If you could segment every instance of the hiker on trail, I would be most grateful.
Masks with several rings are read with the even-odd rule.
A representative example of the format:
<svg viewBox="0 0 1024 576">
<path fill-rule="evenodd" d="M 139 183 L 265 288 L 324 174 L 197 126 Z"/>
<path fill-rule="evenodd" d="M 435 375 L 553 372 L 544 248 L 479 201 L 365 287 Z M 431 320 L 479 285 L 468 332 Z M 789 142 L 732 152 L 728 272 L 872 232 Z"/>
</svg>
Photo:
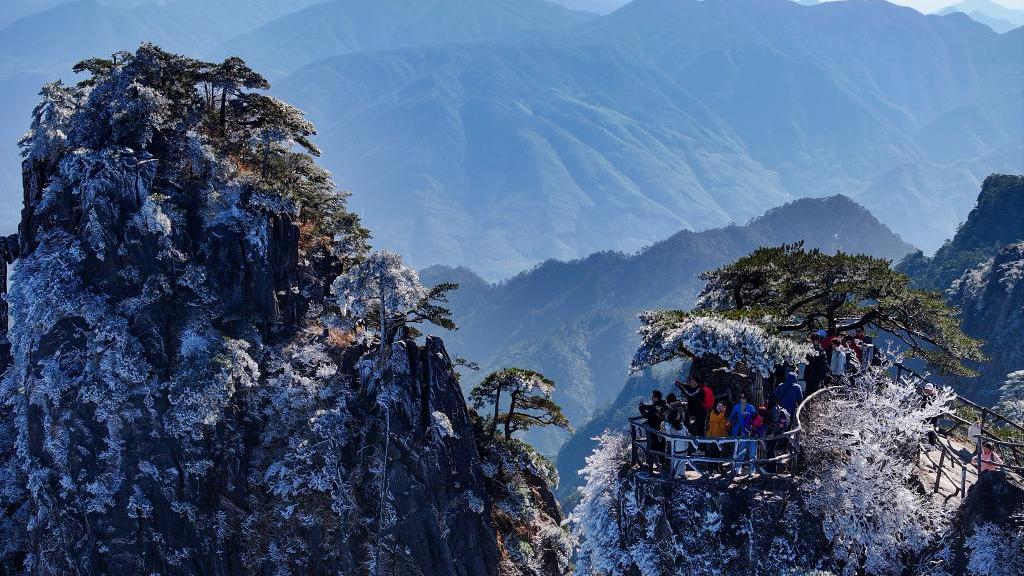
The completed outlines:
<svg viewBox="0 0 1024 576">
<path fill-rule="evenodd" d="M 708 411 L 712 408 L 714 400 L 713 394 L 709 387 L 701 385 L 694 379 L 690 379 L 683 391 L 687 400 L 687 427 L 692 436 L 704 436 L 705 433 Z"/>
<path fill-rule="evenodd" d="M 829 373 L 829 358 L 827 353 L 822 346 L 822 338 L 816 333 L 811 336 L 812 348 L 812 353 L 807 356 L 807 364 L 804 373 L 804 377 L 806 384 L 805 394 L 807 397 L 823 387 Z"/>
<path fill-rule="evenodd" d="M 922 406 L 928 406 L 934 402 L 937 396 L 937 390 L 933 383 L 928 382 L 921 388 Z M 940 417 L 936 416 L 928 419 L 931 426 L 928 433 L 928 443 L 933 446 L 938 446 L 938 436 L 936 429 Z"/>
<path fill-rule="evenodd" d="M 726 411 L 726 403 L 720 400 L 716 404 L 715 408 L 709 415 L 707 432 L 707 436 L 718 438 L 727 436 L 729 431 L 728 415 Z"/>
<path fill-rule="evenodd" d="M 748 401 L 746 393 L 741 393 L 738 402 L 733 408 L 730 414 L 729 423 L 731 430 L 731 436 L 736 437 L 748 438 L 751 434 L 751 428 L 757 411 Z M 756 456 L 756 443 L 749 440 L 743 440 L 736 443 L 736 450 L 734 458 L 734 473 L 741 475 L 749 460 Z"/>
<path fill-rule="evenodd" d="M 881 358 L 878 356 L 876 348 L 873 343 L 873 338 L 865 336 L 862 341 L 862 366 L 866 367 L 873 366 L 881 366 Z"/>
<path fill-rule="evenodd" d="M 814 334 L 818 339 L 827 359 L 831 359 L 832 347 L 832 338 L 826 330 L 820 329 L 815 332 Z"/>
<path fill-rule="evenodd" d="M 781 436 L 791 427 L 791 419 L 790 414 L 784 407 L 778 406 L 774 410 L 769 425 L 767 435 L 771 438 L 766 443 L 766 457 L 769 459 L 773 458 L 780 452 L 784 451 L 788 446 L 789 439 Z M 775 472 L 781 471 L 782 466 L 777 464 L 770 467 Z"/>
<path fill-rule="evenodd" d="M 728 414 L 726 411 L 726 405 L 724 401 L 718 401 L 715 406 L 714 410 L 709 414 L 708 421 L 708 425 L 706 435 L 712 438 L 722 438 L 728 436 Z M 713 444 L 709 444 L 706 450 L 712 457 L 719 458 L 723 457 L 723 450 L 719 445 Z"/>
<path fill-rule="evenodd" d="M 857 341 L 852 336 L 846 335 L 843 339 L 843 344 L 847 351 L 846 366 L 846 370 L 847 374 L 856 374 L 860 372 L 862 351 Z"/>
<path fill-rule="evenodd" d="M 994 445 L 987 441 L 983 444 L 980 456 L 980 464 L 979 457 L 975 456 L 972 460 L 972 464 L 979 467 L 979 473 L 998 471 L 1004 463 L 1003 459 L 995 452 Z"/>
<path fill-rule="evenodd" d="M 647 438 L 648 452 L 651 454 L 663 454 L 666 448 L 664 438 L 657 432 L 662 432 L 664 419 L 667 412 L 667 404 L 663 399 L 662 393 L 658 390 L 653 390 L 651 396 L 651 404 L 646 404 L 640 401 L 639 408 L 640 414 L 644 417 L 647 428 Z M 655 460 L 660 463 L 660 465 L 664 470 L 664 457 L 655 456 Z"/>
<path fill-rule="evenodd" d="M 795 414 L 799 404 L 803 399 L 803 392 L 797 382 L 797 377 L 795 373 L 791 372 L 786 375 L 785 382 L 779 385 L 773 392 L 771 397 L 772 401 L 771 404 L 776 405 L 786 410 L 789 415 Z"/>
<path fill-rule="evenodd" d="M 769 410 L 766 405 L 758 407 L 751 424 L 751 430 L 750 435 L 753 437 L 764 437 L 767 435 L 769 423 Z"/>
</svg>

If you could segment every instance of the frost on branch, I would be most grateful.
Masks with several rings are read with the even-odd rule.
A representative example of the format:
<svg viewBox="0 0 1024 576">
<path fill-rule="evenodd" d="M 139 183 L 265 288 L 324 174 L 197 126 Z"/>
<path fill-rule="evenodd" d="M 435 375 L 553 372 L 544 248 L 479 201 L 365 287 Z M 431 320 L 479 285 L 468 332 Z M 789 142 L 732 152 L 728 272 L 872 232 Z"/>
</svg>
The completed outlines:
<svg viewBox="0 0 1024 576">
<path fill-rule="evenodd" d="M 447 303 L 447 292 L 457 288 L 457 284 L 441 284 L 429 290 L 422 285 L 418 274 L 415 270 L 405 265 L 400 255 L 387 251 L 380 251 L 372 254 L 345 274 L 335 279 L 332 285 L 332 292 L 336 295 L 341 313 L 350 328 L 359 326 L 377 332 L 380 362 L 386 362 L 387 351 L 398 335 L 398 329 L 420 323 L 427 322 L 449 329 L 455 328 L 450 311 L 440 304 Z"/>
<path fill-rule="evenodd" d="M 645 311 L 639 315 L 642 325 L 639 331 L 642 341 L 631 363 L 631 372 L 637 372 L 651 366 L 681 357 L 696 358 L 708 356 L 718 357 L 732 369 L 743 365 L 768 377 L 777 365 L 787 363 L 795 365 L 803 361 L 811 350 L 807 345 L 791 340 L 771 335 L 764 329 L 746 321 L 728 319 L 710 315 L 694 315 L 673 311 Z"/>
<path fill-rule="evenodd" d="M 1021 553 L 1024 548 L 1024 530 L 1014 532 L 988 522 L 975 527 L 974 532 L 965 542 L 970 552 L 967 569 L 971 576 L 1011 576 L 1024 574 L 1024 557 Z"/>
<path fill-rule="evenodd" d="M 579 489 L 581 498 L 571 517 L 574 534 L 579 542 L 577 573 L 585 575 L 604 574 L 615 576 L 625 574 L 633 563 L 631 552 L 621 547 L 624 540 L 621 530 L 626 519 L 621 517 L 618 503 L 622 471 L 629 461 L 628 437 L 620 433 L 605 433 L 598 439 L 599 443 L 592 454 L 586 458 L 586 466 L 578 473 L 585 478 L 585 484 Z"/>
<path fill-rule="evenodd" d="M 1024 421 L 1024 370 L 1012 372 L 1008 375 L 1005 384 L 1001 387 L 999 402 L 997 409 L 1007 417 L 1019 422 Z"/>
<path fill-rule="evenodd" d="M 907 480 L 914 475 L 913 455 L 918 444 L 932 427 L 928 420 L 947 412 L 955 395 L 950 389 L 941 390 L 932 403 L 923 403 L 913 381 L 893 382 L 880 369 L 874 368 L 857 377 L 843 392 L 822 403 L 811 424 L 805 428 L 804 443 L 810 468 L 805 479 L 805 501 L 809 510 L 820 517 L 834 560 L 844 568 L 844 574 L 856 574 L 860 566 L 867 574 L 879 575 L 902 574 L 914 556 L 933 543 L 947 521 L 946 512 L 940 502 L 920 492 Z"/>
</svg>

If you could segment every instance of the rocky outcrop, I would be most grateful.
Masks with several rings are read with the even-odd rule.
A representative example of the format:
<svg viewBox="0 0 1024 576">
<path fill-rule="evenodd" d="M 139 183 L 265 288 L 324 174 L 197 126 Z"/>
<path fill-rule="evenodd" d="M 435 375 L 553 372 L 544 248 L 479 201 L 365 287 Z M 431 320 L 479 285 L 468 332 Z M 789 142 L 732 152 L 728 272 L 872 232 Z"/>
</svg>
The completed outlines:
<svg viewBox="0 0 1024 576">
<path fill-rule="evenodd" d="M 945 290 L 966 271 L 979 265 L 991 258 L 1003 247 L 1010 243 L 1024 240 L 1024 175 L 993 174 L 987 177 L 983 183 L 975 206 L 953 237 L 930 258 L 926 257 L 919 251 L 907 257 L 899 266 L 900 270 L 910 275 L 916 285 L 926 289 Z"/>
<path fill-rule="evenodd" d="M 1024 368 L 1024 342 L 1020 336 L 1024 331 L 1024 242 L 1007 245 L 993 258 L 966 273 L 951 286 L 950 293 L 951 302 L 962 310 L 962 324 L 965 332 L 984 341 L 983 349 L 991 361 L 973 366 L 981 374 L 976 378 L 963 378 L 954 383 L 971 398 L 987 404 L 995 403 L 999 397 L 999 389 L 1009 373 Z"/>
<path fill-rule="evenodd" d="M 335 327 L 329 282 L 362 256 L 359 228 L 344 210 L 344 201 L 307 155 L 291 151 L 312 132 L 296 110 L 276 101 L 247 96 L 236 86 L 226 107 L 214 107 L 198 86 L 228 73 L 238 83 L 253 82 L 237 61 L 216 67 L 143 46 L 138 52 L 83 64 L 94 77 L 78 87 L 47 86 L 24 149 L 25 203 L 10 288 L 10 365 L 0 385 L 0 574 L 388 574 L 477 576 L 501 574 L 500 530 L 492 523 L 493 489 L 451 361 L 440 339 L 399 340 L 391 347 L 383 377 L 366 378 L 367 367 L 380 363 L 378 347 L 367 336 Z"/>
<path fill-rule="evenodd" d="M 981 475 L 978 480 L 969 490 L 952 524 L 954 528 L 947 538 L 948 553 L 947 570 L 949 574 L 1016 574 L 1024 572 L 1024 558 L 1019 557 L 1024 540 L 1024 490 L 1019 485 L 1009 482 L 1004 474 L 997 472 L 988 472 Z"/>
</svg>

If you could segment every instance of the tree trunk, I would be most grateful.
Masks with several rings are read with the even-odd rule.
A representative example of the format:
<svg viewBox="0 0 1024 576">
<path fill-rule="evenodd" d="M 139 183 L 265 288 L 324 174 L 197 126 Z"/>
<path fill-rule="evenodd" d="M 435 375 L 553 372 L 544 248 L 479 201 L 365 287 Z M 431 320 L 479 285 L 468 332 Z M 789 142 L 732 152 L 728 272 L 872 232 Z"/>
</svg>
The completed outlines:
<svg viewBox="0 0 1024 576">
<path fill-rule="evenodd" d="M 497 424 L 499 415 L 500 399 L 501 388 L 499 386 L 496 390 L 494 402 L 494 413 L 491 425 L 490 433 L 490 437 L 492 441 L 496 433 Z"/>
<path fill-rule="evenodd" d="M 227 88 L 225 87 L 222 92 L 221 96 L 220 109 L 220 118 L 219 120 L 221 132 L 221 136 L 224 136 L 226 127 L 226 100 Z"/>
<path fill-rule="evenodd" d="M 517 397 L 515 393 L 511 394 L 510 406 L 504 424 L 504 431 L 505 439 L 509 440 L 511 436 L 511 423 L 514 412 Z"/>
</svg>

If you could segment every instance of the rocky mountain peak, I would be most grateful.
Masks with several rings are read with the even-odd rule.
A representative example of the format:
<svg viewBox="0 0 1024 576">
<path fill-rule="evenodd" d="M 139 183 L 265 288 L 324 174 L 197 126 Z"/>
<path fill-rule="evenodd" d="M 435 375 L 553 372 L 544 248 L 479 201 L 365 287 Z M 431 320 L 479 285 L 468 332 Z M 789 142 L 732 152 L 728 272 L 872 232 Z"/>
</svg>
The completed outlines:
<svg viewBox="0 0 1024 576">
<path fill-rule="evenodd" d="M 268 82 L 238 59 L 207 64 L 144 45 L 135 52 L 79 63 L 88 78 L 76 86 L 48 84 L 35 111 L 32 130 L 22 143 L 25 198 L 8 294 L 10 363 L 0 389 L 0 572 L 41 574 L 94 573 L 236 574 L 241 573 L 374 574 L 458 574 L 558 574 L 558 557 L 547 571 L 501 552 L 501 546 L 559 548 L 543 520 L 561 512 L 546 506 L 547 477 L 534 484 L 535 497 L 519 504 L 531 522 L 507 523 L 517 531 L 508 534 L 492 520 L 495 497 L 521 477 L 517 467 L 491 479 L 451 362 L 441 340 L 429 337 L 423 345 L 399 335 L 378 349 L 373 332 L 347 329 L 335 320 L 340 310 L 329 284 L 365 259 L 367 234 L 316 160 L 315 129 L 296 108 L 261 93 Z M 367 380 L 367 367 L 383 375 Z"/>
</svg>

